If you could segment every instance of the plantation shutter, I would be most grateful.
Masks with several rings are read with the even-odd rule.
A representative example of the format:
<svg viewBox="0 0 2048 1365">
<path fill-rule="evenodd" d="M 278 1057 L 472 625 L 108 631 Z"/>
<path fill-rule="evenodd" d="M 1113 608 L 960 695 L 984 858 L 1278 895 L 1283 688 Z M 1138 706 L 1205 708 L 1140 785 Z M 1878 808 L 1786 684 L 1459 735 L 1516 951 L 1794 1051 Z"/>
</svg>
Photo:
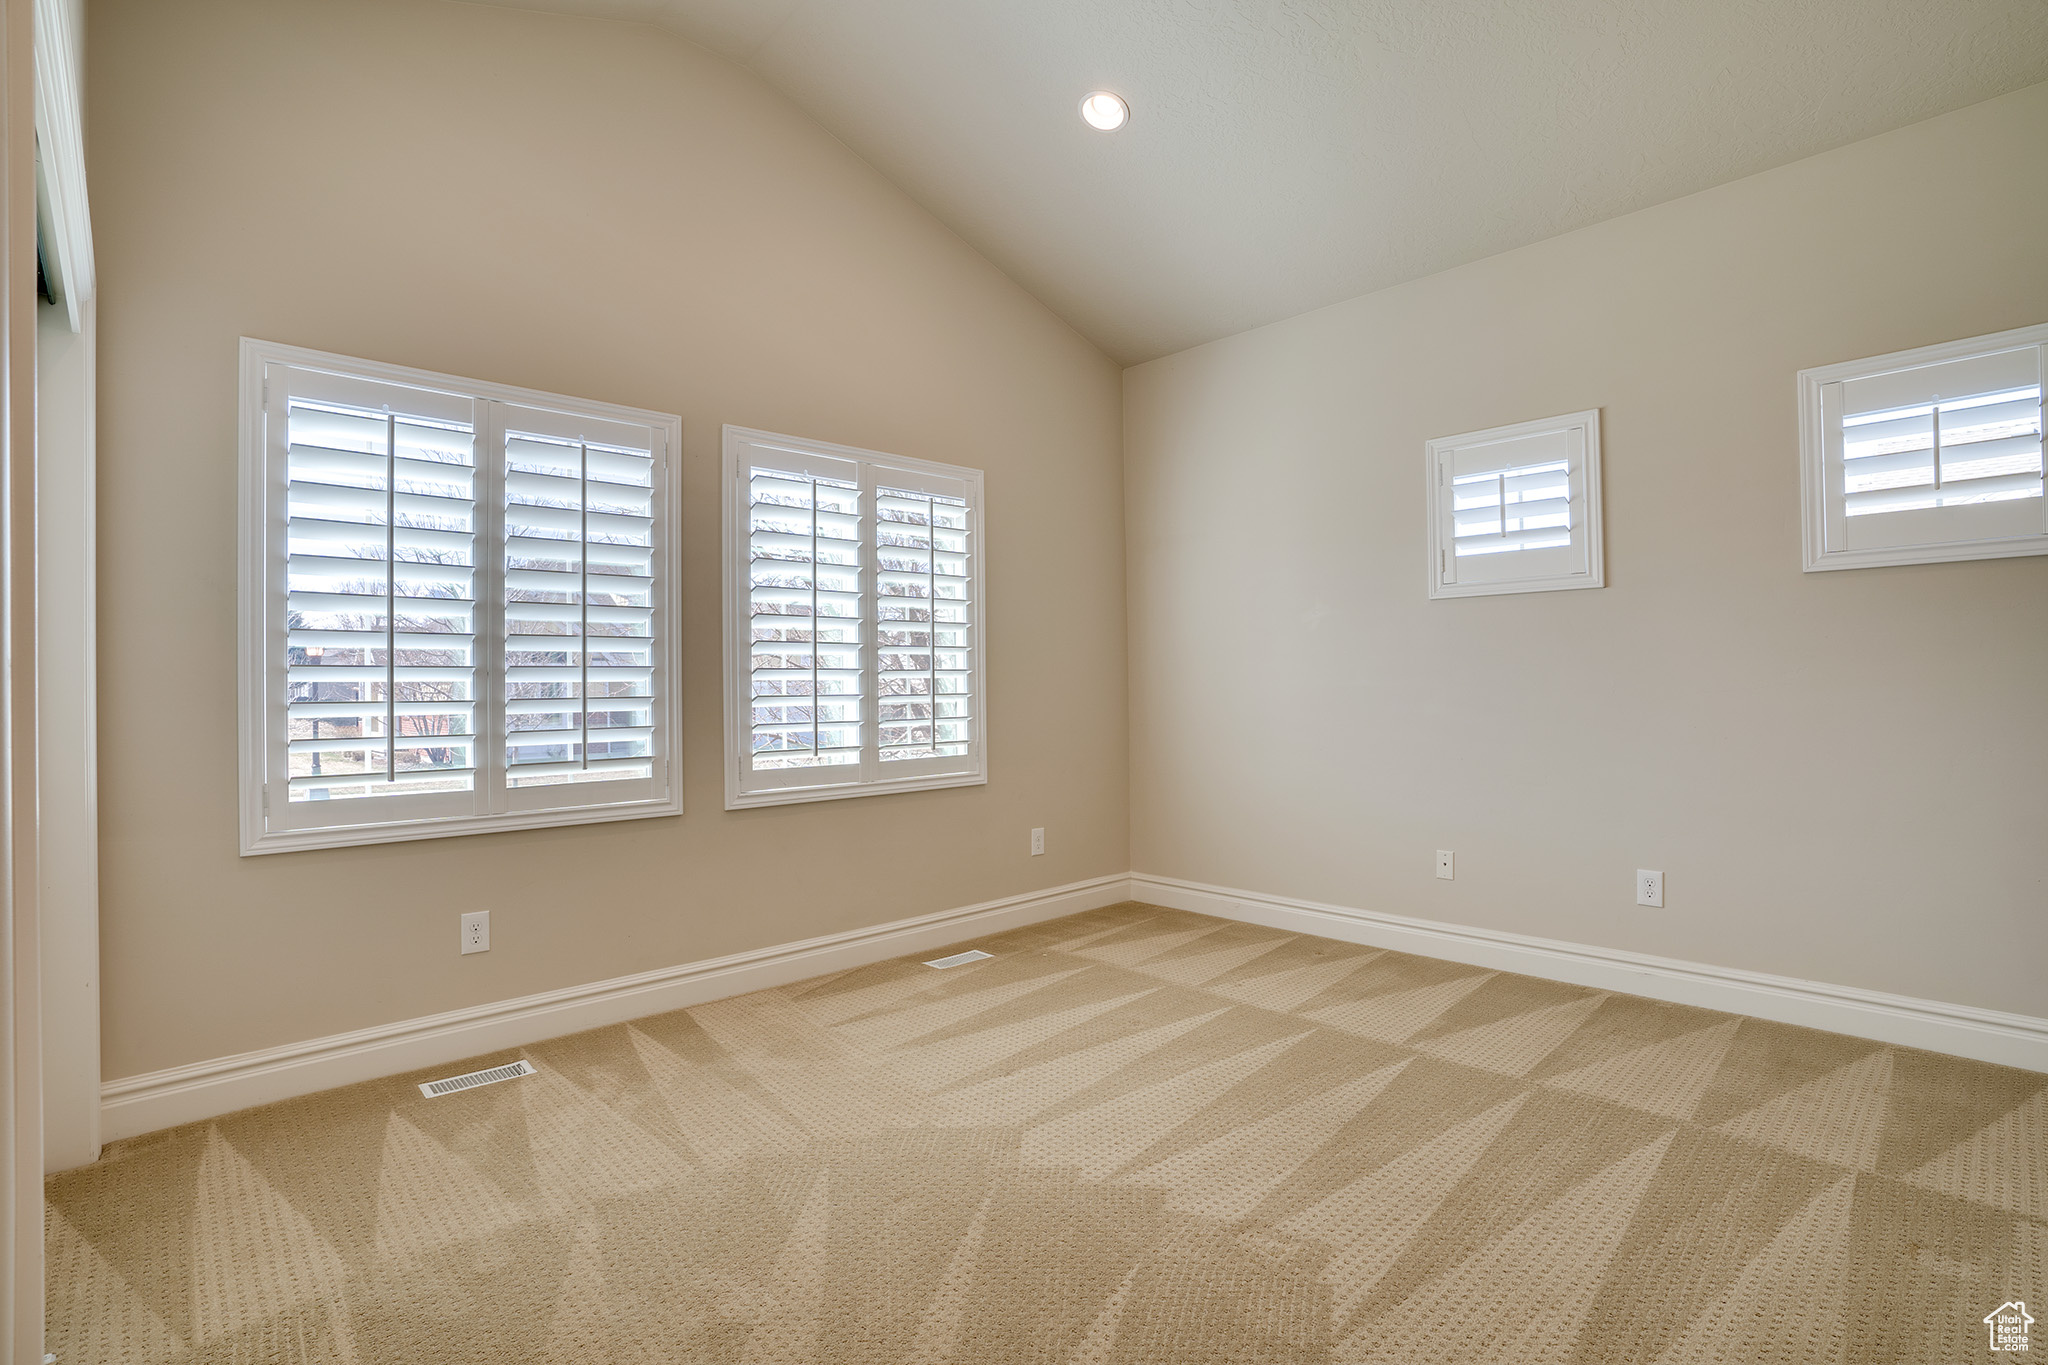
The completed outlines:
<svg viewBox="0 0 2048 1365">
<path fill-rule="evenodd" d="M 2043 495 L 2042 402 L 2042 346 L 2027 346 L 1824 384 L 1821 389 L 1830 548 L 1855 550 L 2043 534 L 2048 521 Z"/>
<path fill-rule="evenodd" d="M 834 781 L 858 781 L 868 736 L 869 679 L 865 645 L 869 637 L 868 565 L 860 466 L 820 455 L 755 447 L 745 472 L 747 584 L 747 766 L 757 787 L 795 786 Z"/>
<path fill-rule="evenodd" d="M 657 532 L 663 434 L 654 428 L 501 402 L 492 408 L 502 447 L 503 689 L 498 699 L 506 802 L 519 810 L 571 800 L 633 799 L 655 781 L 668 749 L 662 725 L 669 682 L 659 664 L 668 645 L 659 628 L 661 549 Z"/>
<path fill-rule="evenodd" d="M 983 773 L 979 582 L 979 476 L 974 472 L 728 427 L 727 476 L 732 502 L 729 804 L 796 799 L 982 780 Z"/>
<path fill-rule="evenodd" d="M 887 776 L 915 771 L 944 771 L 970 756 L 979 697 L 974 696 L 973 565 L 967 484 L 959 480 L 879 467 L 876 478 L 874 534 L 876 613 L 877 756 Z"/>
<path fill-rule="evenodd" d="M 1585 490 L 1586 428 L 1566 426 L 1440 448 L 1437 455 L 1438 562 L 1435 567 L 1441 584 L 1480 584 L 1588 573 L 1589 560 Z"/>
<path fill-rule="evenodd" d="M 475 810 L 479 762 L 476 403 L 461 394 L 277 366 L 267 382 L 269 464 L 285 495 L 272 503 L 279 533 L 270 537 L 271 583 L 277 598 L 267 653 L 268 703 L 278 736 L 266 787 L 270 818 L 280 827 L 415 818 Z"/>
<path fill-rule="evenodd" d="M 242 847 L 244 854 L 678 813 L 672 782 L 675 641 L 670 461 L 680 428 L 675 417 L 243 340 L 241 693 Z"/>
</svg>

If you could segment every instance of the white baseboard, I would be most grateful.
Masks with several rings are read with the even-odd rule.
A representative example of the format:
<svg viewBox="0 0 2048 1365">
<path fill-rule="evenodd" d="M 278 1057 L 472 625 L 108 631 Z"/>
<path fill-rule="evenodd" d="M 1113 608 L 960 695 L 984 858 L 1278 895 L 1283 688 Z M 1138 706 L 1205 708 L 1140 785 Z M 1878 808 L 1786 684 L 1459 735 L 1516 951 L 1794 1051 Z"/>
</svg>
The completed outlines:
<svg viewBox="0 0 2048 1365">
<path fill-rule="evenodd" d="M 317 1091 L 428 1067 L 771 987 L 1128 900 L 1129 877 L 1115 875 L 841 933 L 113 1080 L 101 1087 L 103 1138 L 111 1141 Z"/>
<path fill-rule="evenodd" d="M 1132 899 L 1177 909 L 1809 1027 L 2048 1073 L 2048 1019 L 1547 939 L 1403 917 L 1144 874 L 1109 876 L 872 927 L 118 1079 L 101 1087 L 103 1137 L 111 1141 L 317 1091 L 445 1063 L 783 984 Z"/>
<path fill-rule="evenodd" d="M 1573 943 L 1442 923 L 1136 873 L 1131 877 L 1131 896 L 1138 901 L 1261 925 L 1856 1036 L 2030 1070 L 2048 1072 L 2048 1019 Z"/>
</svg>

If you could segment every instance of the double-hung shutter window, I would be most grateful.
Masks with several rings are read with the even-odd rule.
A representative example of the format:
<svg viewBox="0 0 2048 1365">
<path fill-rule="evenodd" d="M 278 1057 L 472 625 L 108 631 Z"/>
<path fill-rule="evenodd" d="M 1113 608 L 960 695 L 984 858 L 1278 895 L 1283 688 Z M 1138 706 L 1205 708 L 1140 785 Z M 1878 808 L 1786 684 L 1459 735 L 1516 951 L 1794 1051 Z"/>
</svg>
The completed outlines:
<svg viewBox="0 0 2048 1365">
<path fill-rule="evenodd" d="M 1805 569 L 1815 570 L 2048 553 L 2048 498 L 2043 495 L 2042 395 L 2048 360 L 2048 325 L 1801 372 Z"/>
<path fill-rule="evenodd" d="M 728 807 L 736 807 L 975 783 L 985 780 L 981 629 L 981 476 L 977 471 L 731 427 L 725 429 L 725 475 L 728 492 Z"/>
<path fill-rule="evenodd" d="M 1601 545 L 1598 414 L 1596 410 L 1429 441 L 1426 450 L 1431 598 L 1602 586 L 1604 580 Z"/>
<path fill-rule="evenodd" d="M 678 438 L 678 419 L 245 340 L 243 347 L 243 852 L 255 853 L 669 813 L 679 810 L 670 782 L 674 705 L 669 460 Z"/>
</svg>

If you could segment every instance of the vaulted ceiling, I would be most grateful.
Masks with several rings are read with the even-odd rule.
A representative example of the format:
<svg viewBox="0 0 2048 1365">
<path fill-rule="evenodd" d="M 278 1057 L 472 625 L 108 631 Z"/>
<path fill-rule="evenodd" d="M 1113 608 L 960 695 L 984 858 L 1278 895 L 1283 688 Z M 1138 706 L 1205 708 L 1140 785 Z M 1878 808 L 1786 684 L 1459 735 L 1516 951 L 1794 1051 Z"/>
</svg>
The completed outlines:
<svg viewBox="0 0 2048 1365">
<path fill-rule="evenodd" d="M 2048 0 L 500 0 L 527 7 L 658 24 L 743 64 L 802 107 L 1119 361 L 1137 362 L 1648 206 L 2048 79 Z M 1079 99 L 1100 87 L 1125 96 L 1133 118 L 1115 134 L 1095 133 L 1076 116 Z"/>
</svg>

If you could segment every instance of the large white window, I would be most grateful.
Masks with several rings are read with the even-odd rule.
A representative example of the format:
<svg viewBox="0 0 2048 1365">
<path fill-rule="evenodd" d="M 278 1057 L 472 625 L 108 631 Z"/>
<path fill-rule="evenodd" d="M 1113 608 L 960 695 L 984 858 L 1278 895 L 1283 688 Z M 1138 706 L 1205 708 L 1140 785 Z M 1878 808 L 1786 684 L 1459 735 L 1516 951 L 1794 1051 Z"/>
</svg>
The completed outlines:
<svg viewBox="0 0 2048 1365">
<path fill-rule="evenodd" d="M 727 658 L 727 807 L 732 808 L 971 784 L 986 781 L 982 629 L 985 550 L 981 540 L 982 476 L 978 471 L 728 426 L 725 430 Z"/>
<path fill-rule="evenodd" d="M 680 419 L 245 339 L 242 344 L 241 506 L 242 852 L 246 854 L 679 813 L 673 781 L 676 653 L 672 472 Z"/>
<path fill-rule="evenodd" d="M 1603 585 L 1598 410 L 1588 411 L 1438 439 L 1427 442 L 1429 595 L 1436 598 L 1598 587 Z"/>
<path fill-rule="evenodd" d="M 2048 501 L 2043 488 L 2042 403 L 2048 324 L 1800 372 L 1804 568 L 1809 571 L 2048 553 Z"/>
</svg>

